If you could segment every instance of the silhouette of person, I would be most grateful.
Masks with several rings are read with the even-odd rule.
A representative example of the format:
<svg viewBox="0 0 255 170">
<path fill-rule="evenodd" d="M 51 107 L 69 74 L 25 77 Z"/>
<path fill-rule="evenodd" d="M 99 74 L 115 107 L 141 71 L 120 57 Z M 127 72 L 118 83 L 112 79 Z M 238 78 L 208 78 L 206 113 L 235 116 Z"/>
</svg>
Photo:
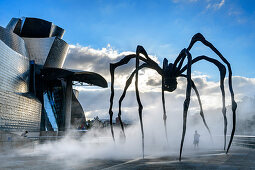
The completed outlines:
<svg viewBox="0 0 255 170">
<path fill-rule="evenodd" d="M 196 130 L 194 135 L 194 139 L 193 144 L 194 144 L 194 148 L 198 148 L 199 140 L 200 136 L 197 132 L 197 130 Z"/>
</svg>

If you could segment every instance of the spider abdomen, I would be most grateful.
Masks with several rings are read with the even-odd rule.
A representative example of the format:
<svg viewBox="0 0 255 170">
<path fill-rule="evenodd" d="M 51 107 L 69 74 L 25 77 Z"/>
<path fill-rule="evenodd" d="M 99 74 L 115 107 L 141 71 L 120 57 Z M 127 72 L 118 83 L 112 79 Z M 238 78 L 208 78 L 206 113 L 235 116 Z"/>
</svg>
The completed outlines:
<svg viewBox="0 0 255 170">
<path fill-rule="evenodd" d="M 165 91 L 173 92 L 177 87 L 177 81 L 176 77 L 164 77 L 163 80 L 163 87 Z"/>
</svg>

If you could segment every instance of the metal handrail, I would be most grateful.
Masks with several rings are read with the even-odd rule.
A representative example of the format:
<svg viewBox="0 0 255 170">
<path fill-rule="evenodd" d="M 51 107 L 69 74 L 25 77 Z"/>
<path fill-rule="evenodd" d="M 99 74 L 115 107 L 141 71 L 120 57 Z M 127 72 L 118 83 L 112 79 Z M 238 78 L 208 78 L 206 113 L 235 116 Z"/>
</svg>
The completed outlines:
<svg viewBox="0 0 255 170">
<path fill-rule="evenodd" d="M 250 148 L 255 149 L 255 136 L 239 135 L 235 135 L 233 140 L 233 144 L 239 146 L 247 147 Z"/>
</svg>

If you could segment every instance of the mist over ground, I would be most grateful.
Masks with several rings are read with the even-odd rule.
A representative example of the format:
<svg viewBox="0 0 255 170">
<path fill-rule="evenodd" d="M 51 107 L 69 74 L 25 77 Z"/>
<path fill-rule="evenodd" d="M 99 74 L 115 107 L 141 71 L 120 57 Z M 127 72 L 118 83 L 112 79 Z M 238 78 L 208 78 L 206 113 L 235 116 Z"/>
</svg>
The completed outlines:
<svg viewBox="0 0 255 170">
<path fill-rule="evenodd" d="M 19 150 L 17 154 L 28 156 L 43 156 L 50 162 L 60 162 L 64 164 L 68 167 L 74 167 L 82 162 L 88 162 L 92 159 L 110 160 L 131 159 L 142 158 L 141 137 L 141 133 L 139 121 L 135 121 L 134 124 L 125 129 L 126 135 L 126 141 L 123 140 L 120 127 L 115 127 L 114 129 L 116 141 L 113 142 L 109 128 L 101 129 L 92 129 L 81 138 L 74 137 L 74 131 L 70 131 L 66 137 L 58 141 L 36 145 L 32 150 L 31 148 Z M 145 148 L 145 156 L 171 156 L 178 159 L 180 144 L 182 129 L 182 108 L 168 109 L 167 129 L 168 133 L 168 143 L 167 143 L 164 131 L 162 116 L 161 103 L 160 103 L 153 107 L 144 110 L 144 116 Z M 183 155 L 183 159 L 191 156 L 199 152 L 207 152 L 221 150 L 223 154 L 223 119 L 220 108 L 214 110 L 206 110 L 205 113 L 207 122 L 212 132 L 213 140 L 211 140 L 210 136 L 203 124 L 199 114 L 197 113 L 188 116 L 187 130 L 184 144 Z M 193 142 L 193 136 L 196 129 L 201 136 L 199 145 L 199 149 L 194 149 Z M 228 107 L 228 119 L 229 121 L 228 130 L 229 135 L 232 127 L 231 122 L 231 109 Z M 238 114 L 245 114 L 245 112 L 238 110 Z M 240 102 L 239 105 L 248 104 L 244 102 Z M 172 108 L 171 103 L 166 108 Z M 237 129 L 239 129 L 240 124 L 237 124 Z"/>
</svg>

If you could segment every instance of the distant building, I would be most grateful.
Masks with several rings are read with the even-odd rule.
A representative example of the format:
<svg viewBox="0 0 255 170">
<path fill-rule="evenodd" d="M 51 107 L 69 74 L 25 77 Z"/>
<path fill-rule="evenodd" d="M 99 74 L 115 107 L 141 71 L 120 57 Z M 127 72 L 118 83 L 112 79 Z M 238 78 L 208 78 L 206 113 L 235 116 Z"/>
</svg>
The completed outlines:
<svg viewBox="0 0 255 170">
<path fill-rule="evenodd" d="M 103 123 L 99 118 L 97 115 L 92 122 L 90 123 L 92 123 L 91 128 L 103 128 L 104 127 Z"/>
<path fill-rule="evenodd" d="M 96 73 L 77 70 L 62 69 L 69 48 L 68 44 L 62 39 L 65 30 L 57 26 L 50 22 L 40 19 L 39 18 L 13 18 L 5 28 L 0 27 L 0 130 L 11 131 L 63 131 L 70 128 L 71 126 L 78 127 L 86 121 L 82 107 L 77 98 L 78 93 L 72 89 L 72 85 L 73 81 L 83 82 L 102 87 L 107 87 L 107 83 L 103 77 Z"/>
</svg>

